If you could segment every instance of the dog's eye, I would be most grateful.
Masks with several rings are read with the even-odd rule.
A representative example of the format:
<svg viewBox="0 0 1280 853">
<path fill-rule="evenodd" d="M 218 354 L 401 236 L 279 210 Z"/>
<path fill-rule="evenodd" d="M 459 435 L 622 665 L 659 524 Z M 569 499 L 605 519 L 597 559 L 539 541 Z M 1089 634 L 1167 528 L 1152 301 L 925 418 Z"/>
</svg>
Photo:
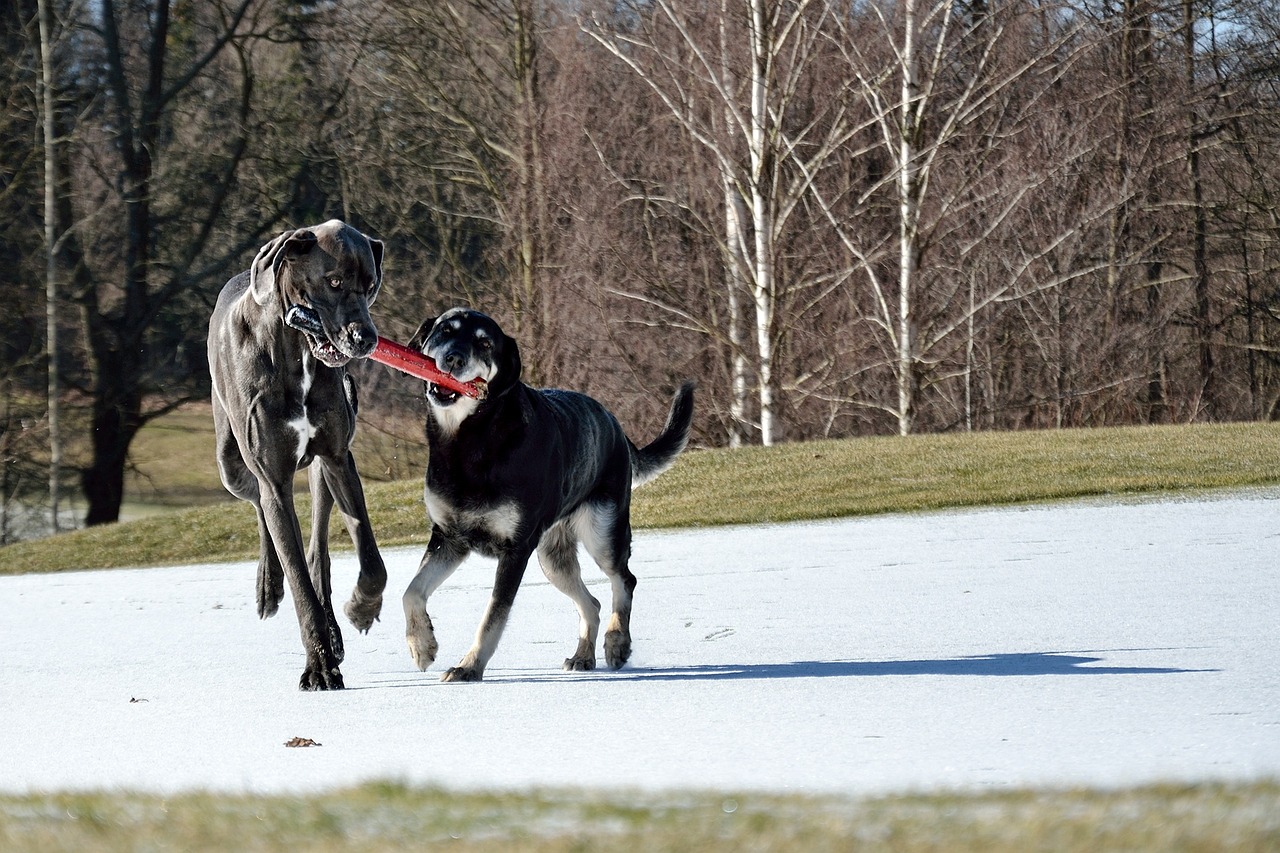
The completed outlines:
<svg viewBox="0 0 1280 853">
<path fill-rule="evenodd" d="M 479 338 L 477 342 L 479 347 L 483 350 L 488 351 L 492 349 L 493 345 L 492 339 L 484 338 Z"/>
<path fill-rule="evenodd" d="M 328 279 L 328 283 L 332 289 L 337 289 L 341 288 L 343 282 L 341 278 L 337 277 L 332 277 Z"/>
</svg>

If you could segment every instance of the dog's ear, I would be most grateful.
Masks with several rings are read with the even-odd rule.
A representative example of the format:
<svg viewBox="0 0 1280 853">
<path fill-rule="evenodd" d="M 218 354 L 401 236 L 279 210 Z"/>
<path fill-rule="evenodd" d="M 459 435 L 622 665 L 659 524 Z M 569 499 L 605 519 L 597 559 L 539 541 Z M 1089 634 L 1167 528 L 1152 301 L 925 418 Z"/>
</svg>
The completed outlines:
<svg viewBox="0 0 1280 853">
<path fill-rule="evenodd" d="M 489 396 L 498 396 L 513 387 L 520 381 L 522 372 L 522 362 L 518 344 L 515 339 L 503 333 L 498 352 L 499 368 L 495 375 L 494 380 L 489 385 Z"/>
<path fill-rule="evenodd" d="M 437 317 L 431 317 L 424 321 L 415 332 L 406 345 L 410 349 L 414 350 L 418 352 L 423 352 L 428 336 L 436 321 Z"/>
<path fill-rule="evenodd" d="M 367 304 L 372 305 L 379 294 L 382 282 L 384 247 L 383 241 L 369 237 L 368 239 L 374 263 L 373 282 L 367 297 Z"/>
<path fill-rule="evenodd" d="M 311 231 L 304 229 L 283 232 L 261 248 L 255 257 L 250 269 L 250 292 L 257 305 L 266 305 L 271 299 L 275 291 L 276 280 L 281 266 L 287 258 L 296 258 L 306 254 L 316 245 L 316 237 Z"/>
</svg>

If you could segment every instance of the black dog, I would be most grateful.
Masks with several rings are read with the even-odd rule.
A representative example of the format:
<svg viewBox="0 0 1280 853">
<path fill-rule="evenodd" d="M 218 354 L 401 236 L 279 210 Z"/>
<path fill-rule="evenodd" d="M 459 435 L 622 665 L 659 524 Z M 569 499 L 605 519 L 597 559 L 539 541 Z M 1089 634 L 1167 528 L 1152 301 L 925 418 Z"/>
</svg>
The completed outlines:
<svg viewBox="0 0 1280 853">
<path fill-rule="evenodd" d="M 283 578 L 287 576 L 299 619 L 306 660 L 301 689 L 341 689 L 343 646 L 331 599 L 328 521 L 335 499 L 358 552 L 361 573 L 345 612 L 357 629 L 367 631 L 379 613 L 387 575 L 371 529 L 361 483 L 349 448 L 355 433 L 356 389 L 344 366 L 350 359 L 370 356 L 379 340 L 368 310 L 381 286 L 383 243 L 334 219 L 319 226 L 282 233 L 259 251 L 250 269 L 231 279 L 222 290 L 210 321 L 208 344 L 218 462 L 222 482 L 232 494 L 255 505 L 261 546 L 256 588 L 259 617 L 273 616 L 283 596 Z M 294 472 L 308 465 L 312 499 L 311 543 L 306 558 L 293 499 Z M 310 307 L 323 326 L 321 335 L 306 334 L 284 325 L 285 311 L 298 304 Z"/>
<path fill-rule="evenodd" d="M 613 612 L 603 641 L 607 664 L 616 670 L 628 660 L 631 648 L 629 625 L 636 577 L 628 569 L 631 535 L 629 512 L 631 489 L 659 475 L 672 464 L 687 442 L 693 411 L 693 383 L 685 383 L 675 395 L 665 428 L 653 443 L 638 449 L 626 436 L 617 421 L 599 402 L 576 392 L 534 389 L 522 383 L 519 347 L 490 317 L 475 311 L 457 308 L 422 324 L 408 345 L 433 358 L 438 367 L 464 382 L 479 378 L 487 382 L 487 396 L 477 401 L 428 383 L 429 416 L 425 427 L 430 449 L 424 500 L 434 528 L 418 572 L 403 596 L 408 646 L 418 668 L 425 670 L 435 659 L 438 648 L 425 602 L 472 550 L 499 560 L 492 597 L 470 651 L 441 678 L 445 681 L 479 681 L 499 641 L 530 556 L 536 550 L 547 579 L 576 603 L 581 618 L 578 647 L 563 665 L 566 670 L 594 670 L 601 607 L 582 581 L 576 550 L 579 539 L 612 583 Z"/>
</svg>

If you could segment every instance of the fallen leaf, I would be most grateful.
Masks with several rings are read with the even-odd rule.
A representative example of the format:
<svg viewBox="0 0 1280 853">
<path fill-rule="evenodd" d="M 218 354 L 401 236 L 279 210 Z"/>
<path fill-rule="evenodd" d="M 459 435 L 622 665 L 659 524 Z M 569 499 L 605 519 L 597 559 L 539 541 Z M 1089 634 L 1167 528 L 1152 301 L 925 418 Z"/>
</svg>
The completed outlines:
<svg viewBox="0 0 1280 853">
<path fill-rule="evenodd" d="M 323 745 L 310 738 L 294 737 L 284 743 L 285 746 L 293 748 L 302 747 L 317 747 Z"/>
</svg>

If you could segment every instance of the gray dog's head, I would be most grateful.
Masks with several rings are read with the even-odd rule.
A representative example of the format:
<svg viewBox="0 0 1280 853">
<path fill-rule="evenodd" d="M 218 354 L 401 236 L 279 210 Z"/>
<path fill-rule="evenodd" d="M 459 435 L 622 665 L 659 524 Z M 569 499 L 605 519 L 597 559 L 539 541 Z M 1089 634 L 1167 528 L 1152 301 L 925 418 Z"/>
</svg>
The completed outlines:
<svg viewBox="0 0 1280 853">
<path fill-rule="evenodd" d="M 257 305 L 268 306 L 275 302 L 282 314 L 295 304 L 309 307 L 319 319 L 323 329 L 323 337 L 304 333 L 311 350 L 317 359 L 331 367 L 341 366 L 351 359 L 368 357 L 377 346 L 378 334 L 368 310 L 380 291 L 384 244 L 336 219 L 317 226 L 283 232 L 263 247 L 256 256 L 250 271 L 250 290 Z"/>
</svg>

